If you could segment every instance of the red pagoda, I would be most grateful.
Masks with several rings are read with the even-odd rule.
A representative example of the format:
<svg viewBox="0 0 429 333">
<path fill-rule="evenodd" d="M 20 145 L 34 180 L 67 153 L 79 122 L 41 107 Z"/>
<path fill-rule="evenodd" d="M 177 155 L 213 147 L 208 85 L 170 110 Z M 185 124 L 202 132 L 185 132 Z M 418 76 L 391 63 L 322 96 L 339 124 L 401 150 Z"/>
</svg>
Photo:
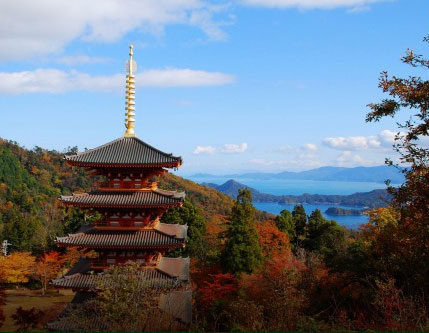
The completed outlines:
<svg viewBox="0 0 429 333">
<path fill-rule="evenodd" d="M 168 172 L 166 168 L 179 168 L 183 159 L 163 152 L 138 139 L 134 132 L 134 104 L 136 63 L 132 59 L 134 49 L 130 46 L 130 59 L 127 63 L 126 130 L 123 137 L 91 150 L 65 157 L 67 164 L 71 166 L 83 167 L 86 171 L 102 180 L 96 183 L 96 189 L 88 193 L 63 196 L 59 199 L 66 205 L 77 207 L 99 212 L 102 218 L 91 225 L 83 225 L 77 233 L 57 238 L 57 246 L 78 248 L 95 251 L 97 258 L 82 258 L 68 273 L 52 282 L 54 286 L 72 289 L 77 292 L 76 297 L 86 292 L 97 290 L 97 280 L 103 277 L 103 271 L 114 265 L 120 265 L 130 260 L 141 265 L 141 273 L 138 277 L 156 286 L 173 285 L 177 287 L 168 295 L 160 296 L 160 307 L 182 322 L 189 323 L 191 319 L 191 296 L 189 276 L 189 258 L 168 258 L 163 255 L 175 248 L 184 247 L 187 234 L 187 225 L 160 223 L 160 216 L 171 207 L 180 207 L 183 203 L 186 194 L 159 189 L 154 178 Z M 60 316 L 57 321 L 48 325 L 51 330 L 69 330 L 70 326 Z"/>
</svg>

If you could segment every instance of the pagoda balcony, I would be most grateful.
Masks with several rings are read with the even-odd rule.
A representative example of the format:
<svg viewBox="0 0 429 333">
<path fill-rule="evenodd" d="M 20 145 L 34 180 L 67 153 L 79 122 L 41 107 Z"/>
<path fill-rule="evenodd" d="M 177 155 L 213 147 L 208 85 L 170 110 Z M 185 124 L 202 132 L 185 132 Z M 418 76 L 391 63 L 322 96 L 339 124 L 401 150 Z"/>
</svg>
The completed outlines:
<svg viewBox="0 0 429 333">
<path fill-rule="evenodd" d="M 110 220 L 101 220 L 94 223 L 95 229 L 114 230 L 124 230 L 122 229 L 131 230 L 138 230 L 146 228 L 155 224 L 160 219 L 151 220 L 149 218 L 145 219 L 118 219 L 114 221 Z"/>
<path fill-rule="evenodd" d="M 154 190 L 158 188 L 158 182 L 146 182 L 130 180 L 131 181 L 122 180 L 118 181 L 98 182 L 97 185 L 97 189 L 100 191 L 128 191 L 149 190 Z"/>
<path fill-rule="evenodd" d="M 152 256 L 144 256 L 146 257 L 138 256 L 131 256 L 133 257 L 125 256 L 119 256 L 112 258 L 96 258 L 90 259 L 90 263 L 91 269 L 98 270 L 108 269 L 109 268 L 116 265 L 122 265 L 130 261 L 140 264 L 140 268 L 152 268 L 156 267 L 159 261 L 162 256 L 160 254 L 154 257 Z"/>
</svg>

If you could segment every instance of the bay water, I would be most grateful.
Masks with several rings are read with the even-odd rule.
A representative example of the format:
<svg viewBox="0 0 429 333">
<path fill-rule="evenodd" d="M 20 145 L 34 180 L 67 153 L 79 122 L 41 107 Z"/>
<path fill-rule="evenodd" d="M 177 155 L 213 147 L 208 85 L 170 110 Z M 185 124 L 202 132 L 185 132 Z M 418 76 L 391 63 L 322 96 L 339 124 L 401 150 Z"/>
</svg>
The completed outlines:
<svg viewBox="0 0 429 333">
<path fill-rule="evenodd" d="M 368 192 L 377 189 L 385 189 L 386 185 L 382 183 L 368 182 L 323 181 L 307 180 L 281 179 L 275 179 L 261 180 L 249 178 L 240 178 L 235 180 L 261 192 L 276 195 L 301 195 L 305 193 L 314 194 L 327 194 L 347 195 L 359 192 Z M 357 228 L 359 225 L 368 221 L 367 216 L 330 216 L 325 214 L 326 209 L 330 207 L 334 207 L 350 209 L 356 209 L 356 207 L 345 206 L 329 204 L 327 205 L 322 205 L 302 204 L 309 215 L 314 209 L 319 209 L 325 218 L 332 220 L 336 220 L 339 224 L 351 228 Z M 278 216 L 281 210 L 286 209 L 292 211 L 294 204 L 280 205 L 282 204 L 268 202 L 262 203 L 255 202 L 254 205 L 257 209 L 269 212 Z M 220 185 L 231 179 L 230 178 L 214 177 L 199 177 L 197 178 L 189 177 L 190 179 L 199 183 L 212 183 Z"/>
</svg>

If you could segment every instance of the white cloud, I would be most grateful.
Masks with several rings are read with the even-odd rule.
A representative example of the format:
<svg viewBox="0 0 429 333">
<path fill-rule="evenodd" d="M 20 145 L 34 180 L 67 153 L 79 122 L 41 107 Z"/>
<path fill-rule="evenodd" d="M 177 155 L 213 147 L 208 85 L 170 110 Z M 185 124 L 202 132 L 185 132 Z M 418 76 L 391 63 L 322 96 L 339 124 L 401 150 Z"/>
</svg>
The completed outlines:
<svg viewBox="0 0 429 333">
<path fill-rule="evenodd" d="M 64 56 L 58 59 L 57 60 L 58 63 L 70 66 L 77 65 L 85 64 L 89 64 L 104 63 L 109 61 L 111 59 L 105 58 L 95 57 L 91 57 L 87 55 L 82 54 L 78 54 L 76 55 Z"/>
<path fill-rule="evenodd" d="M 384 130 L 380 132 L 379 137 L 381 142 L 385 144 L 392 145 L 394 144 L 396 135 L 399 133 L 394 131 L 388 130 Z"/>
<path fill-rule="evenodd" d="M 213 86 L 229 84 L 235 82 L 235 77 L 231 75 L 218 72 L 209 72 L 198 70 L 172 68 L 156 70 L 146 70 L 141 76 L 137 75 L 137 85 L 148 86 L 170 87 L 173 86 Z"/>
<path fill-rule="evenodd" d="M 216 152 L 216 148 L 212 146 L 197 146 L 192 153 L 197 155 L 202 154 L 214 154 Z"/>
<path fill-rule="evenodd" d="M 376 136 L 367 136 L 369 137 L 361 136 L 354 137 L 332 137 L 323 139 L 323 144 L 327 146 L 335 149 L 344 150 L 366 150 L 370 148 L 378 148 L 381 146 L 381 142 L 379 140 Z"/>
<path fill-rule="evenodd" d="M 243 153 L 247 150 L 248 146 L 248 145 L 245 141 L 244 143 L 238 144 L 224 144 L 221 149 L 221 152 L 230 154 L 237 153 Z"/>
<path fill-rule="evenodd" d="M 335 149 L 349 151 L 353 151 L 374 150 L 383 151 L 390 150 L 392 146 L 395 142 L 395 138 L 398 133 L 400 138 L 406 134 L 404 132 L 392 131 L 387 129 L 382 131 L 377 135 L 373 136 L 340 137 L 334 137 L 326 138 L 322 141 L 324 145 Z"/>
<path fill-rule="evenodd" d="M 118 74 L 102 76 L 95 76 L 76 71 L 65 71 L 54 69 L 37 69 L 32 71 L 26 71 L 9 73 L 5 72 L 0 72 L 0 94 L 11 94 L 34 93 L 46 92 L 51 93 L 60 93 L 70 91 L 111 91 L 122 92 L 122 88 L 125 86 L 125 74 Z M 234 81 L 234 77 L 230 75 L 216 72 L 207 72 L 199 70 L 183 69 L 161 69 L 159 70 L 148 70 L 137 76 L 137 88 L 144 86 L 161 87 L 205 86 L 226 84 Z"/>
<path fill-rule="evenodd" d="M 201 0 L 107 0 L 40 0 L 36 1 L 20 0 L 1 0 L 0 5 L 0 60 L 21 59 L 61 51 L 67 44 L 76 39 L 101 42 L 115 42 L 131 31 L 158 33 L 162 34 L 165 26 L 172 24 L 182 24 L 199 27 L 211 39 L 222 39 L 226 37 L 212 17 L 223 9 Z"/>
<path fill-rule="evenodd" d="M 348 167 L 363 166 L 379 165 L 381 163 L 379 162 L 378 162 L 367 160 L 363 158 L 359 155 L 355 154 L 350 151 L 344 151 L 342 154 L 337 157 L 336 162 L 338 166 Z"/>
<path fill-rule="evenodd" d="M 302 147 L 303 150 L 312 151 L 316 151 L 318 150 L 318 146 L 314 144 L 310 143 L 306 143 L 308 144 L 304 144 Z"/>
<path fill-rule="evenodd" d="M 365 7 L 365 5 L 377 2 L 386 1 L 384 0 L 242 0 L 242 3 L 252 6 L 257 6 L 273 8 L 289 8 L 312 9 L 331 9 L 341 7 L 351 7 L 356 8 Z"/>
</svg>

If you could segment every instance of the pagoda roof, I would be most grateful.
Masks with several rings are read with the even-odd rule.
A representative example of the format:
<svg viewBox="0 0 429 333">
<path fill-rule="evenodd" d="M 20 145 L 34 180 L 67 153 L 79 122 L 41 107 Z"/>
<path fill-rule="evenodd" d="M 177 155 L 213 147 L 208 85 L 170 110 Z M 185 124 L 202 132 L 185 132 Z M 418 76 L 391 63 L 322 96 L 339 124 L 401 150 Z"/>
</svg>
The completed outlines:
<svg viewBox="0 0 429 333">
<path fill-rule="evenodd" d="M 94 167 L 135 167 L 139 168 L 150 167 L 165 167 L 169 168 L 178 167 L 182 164 L 182 158 L 165 153 L 155 148 L 135 137 L 122 137 L 96 148 L 73 155 L 65 155 L 65 160 L 72 165 Z"/>
<path fill-rule="evenodd" d="M 57 287 L 81 289 L 87 289 L 94 290 L 98 289 L 97 284 L 105 280 L 105 276 L 103 273 L 93 274 L 84 274 L 78 273 L 71 275 L 67 276 L 52 281 L 52 284 Z M 158 288 L 171 287 L 176 287 L 180 285 L 180 280 L 176 277 L 172 277 L 167 274 L 162 272 L 155 268 L 147 268 L 140 271 L 138 276 L 139 282 L 143 286 L 160 287 Z"/>
<path fill-rule="evenodd" d="M 141 283 L 149 284 L 155 287 L 176 287 L 187 284 L 190 280 L 189 271 L 190 258 L 173 258 L 161 257 L 156 267 L 144 268 L 139 272 L 139 278 Z M 104 273 L 93 274 L 89 258 L 80 258 L 74 267 L 67 273 L 59 279 L 52 280 L 52 284 L 57 287 L 81 289 L 97 289 L 97 285 L 104 277 Z"/>
<path fill-rule="evenodd" d="M 98 249 L 101 248 L 121 248 L 125 249 L 142 248 L 159 248 L 184 247 L 187 231 L 187 226 L 178 224 L 169 226 L 169 234 L 163 231 L 164 227 L 164 223 L 159 223 L 157 229 L 129 230 L 104 230 L 96 229 L 92 226 L 86 226 L 76 233 L 65 237 L 57 237 L 56 241 L 58 245 L 67 246 L 75 246 Z"/>
<path fill-rule="evenodd" d="M 185 192 L 168 191 L 159 189 L 153 189 L 155 190 L 141 191 L 96 191 L 88 193 L 76 194 L 69 196 L 61 196 L 60 199 L 63 203 L 70 205 L 82 207 L 111 207 L 142 208 L 153 207 L 176 206 L 180 206 L 183 202 L 185 198 Z"/>
</svg>

